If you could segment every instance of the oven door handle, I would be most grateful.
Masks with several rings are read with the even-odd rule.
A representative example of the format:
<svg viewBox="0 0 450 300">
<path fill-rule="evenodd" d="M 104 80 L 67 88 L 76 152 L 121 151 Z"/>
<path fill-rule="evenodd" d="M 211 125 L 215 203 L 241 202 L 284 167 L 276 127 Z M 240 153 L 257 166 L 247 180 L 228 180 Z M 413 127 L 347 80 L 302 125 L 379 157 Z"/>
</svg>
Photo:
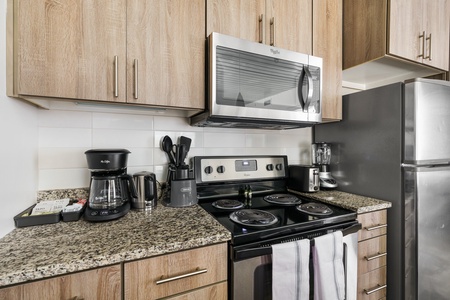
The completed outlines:
<svg viewBox="0 0 450 300">
<path fill-rule="evenodd" d="M 234 255 L 234 259 L 236 260 L 240 260 L 255 257 L 266 255 L 271 255 L 272 253 L 272 247 L 269 245 L 266 246 L 244 249 L 235 250 Z M 359 223 L 355 223 L 357 224 L 353 224 L 346 228 L 342 229 L 343 236 L 344 236 L 358 232 L 362 227 L 363 226 Z M 314 244 L 314 240 L 312 238 L 311 242 L 311 246 L 315 245 Z M 293 242 L 296 239 L 292 239 Z M 288 241 L 285 242 L 289 242 L 289 239 Z"/>
</svg>

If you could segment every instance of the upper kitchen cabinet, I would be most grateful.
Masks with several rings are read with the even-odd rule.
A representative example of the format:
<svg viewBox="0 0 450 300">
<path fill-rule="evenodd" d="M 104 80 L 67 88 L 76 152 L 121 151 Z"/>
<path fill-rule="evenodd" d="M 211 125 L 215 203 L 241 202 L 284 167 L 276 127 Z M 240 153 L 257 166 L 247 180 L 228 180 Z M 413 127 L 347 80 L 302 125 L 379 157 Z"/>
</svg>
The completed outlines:
<svg viewBox="0 0 450 300">
<path fill-rule="evenodd" d="M 14 40 L 8 44 L 9 58 L 7 64 L 10 69 L 8 73 L 8 96 L 29 96 L 125 102 L 126 88 L 125 82 L 126 34 L 126 0 L 111 1 L 102 0 L 67 1 L 45 0 L 8 0 L 8 20 L 13 27 L 8 28 L 8 37 Z"/>
<path fill-rule="evenodd" d="M 75 0 L 67 1 L 45 0 L 8 0 L 8 78 L 14 79 L 8 82 L 8 95 L 23 98 L 36 103 L 45 99 L 63 99 L 89 101 L 120 102 L 152 107 L 179 108 L 198 111 L 204 108 L 205 96 L 205 0 L 150 0 L 146 1 L 130 0 L 107 1 L 103 0 Z"/>
<path fill-rule="evenodd" d="M 205 0 L 171 0 L 167 1 L 155 0 L 128 0 L 127 23 L 127 68 L 128 88 L 127 102 L 132 103 L 187 108 L 203 109 L 205 102 L 205 39 L 204 35 L 205 29 Z"/>
<path fill-rule="evenodd" d="M 277 47 L 307 54 L 312 54 L 312 0 L 307 0 L 207 0 L 207 14 L 206 37 L 212 32 L 217 32 L 237 37 L 256 42 L 263 43 Z"/>
<path fill-rule="evenodd" d="M 444 73 L 449 70 L 449 58 L 450 20 L 449 0 L 438 0 L 434 1 L 420 0 L 384 0 L 376 1 L 354 0 L 344 0 L 343 15 L 344 30 L 343 37 L 343 84 L 347 94 L 353 90 L 367 89 L 412 78 L 429 76 Z"/>
<path fill-rule="evenodd" d="M 323 122 L 337 121 L 342 119 L 342 26 L 342 0 L 321 0 L 319 1 L 313 1 L 313 56 L 323 57 L 323 67 L 322 106 L 322 116 Z"/>
</svg>

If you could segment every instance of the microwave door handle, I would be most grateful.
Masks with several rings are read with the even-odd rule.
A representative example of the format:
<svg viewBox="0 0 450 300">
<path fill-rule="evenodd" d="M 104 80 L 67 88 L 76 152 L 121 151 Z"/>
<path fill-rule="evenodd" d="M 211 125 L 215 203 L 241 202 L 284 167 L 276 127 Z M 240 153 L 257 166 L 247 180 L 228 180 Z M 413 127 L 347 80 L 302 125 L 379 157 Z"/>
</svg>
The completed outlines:
<svg viewBox="0 0 450 300">
<path fill-rule="evenodd" d="M 303 71 L 300 77 L 299 76 L 298 91 L 298 96 L 301 104 L 302 104 L 304 112 L 308 112 L 309 106 L 310 106 L 313 94 L 313 80 L 310 72 L 308 68 L 304 66 Z M 304 101 L 302 90 L 304 77 L 306 74 L 307 80 L 307 85 L 308 93 L 306 99 L 306 101 Z"/>
</svg>

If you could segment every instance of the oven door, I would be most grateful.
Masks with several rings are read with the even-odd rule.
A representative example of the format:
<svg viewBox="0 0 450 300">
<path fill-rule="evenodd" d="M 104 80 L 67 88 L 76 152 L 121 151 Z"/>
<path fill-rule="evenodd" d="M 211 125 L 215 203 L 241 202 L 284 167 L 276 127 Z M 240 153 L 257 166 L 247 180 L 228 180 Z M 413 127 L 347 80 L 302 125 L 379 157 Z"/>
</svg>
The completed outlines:
<svg viewBox="0 0 450 300">
<path fill-rule="evenodd" d="M 357 280 L 357 233 L 361 226 L 357 221 L 353 221 L 345 223 L 300 233 L 246 245 L 236 246 L 230 245 L 230 299 L 239 300 L 249 300 L 272 299 L 272 250 L 271 245 L 278 243 L 288 242 L 306 238 L 312 239 L 319 236 L 339 230 L 343 231 L 345 280 L 346 284 L 346 300 L 355 300 L 357 294 L 356 290 Z M 311 280 L 310 295 L 310 299 L 313 299 L 314 291 L 313 284 Z M 312 270 L 312 257 L 310 263 L 310 270 Z"/>
</svg>

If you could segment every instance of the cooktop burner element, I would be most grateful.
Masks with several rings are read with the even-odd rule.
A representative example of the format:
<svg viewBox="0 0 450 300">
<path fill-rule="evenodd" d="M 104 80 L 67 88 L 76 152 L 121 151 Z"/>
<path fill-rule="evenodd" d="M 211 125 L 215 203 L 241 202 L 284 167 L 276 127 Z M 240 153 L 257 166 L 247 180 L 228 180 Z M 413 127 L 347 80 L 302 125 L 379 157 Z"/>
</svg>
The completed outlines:
<svg viewBox="0 0 450 300">
<path fill-rule="evenodd" d="M 245 226 L 258 227 L 264 227 L 272 225 L 278 222 L 278 218 L 271 213 L 266 211 L 253 209 L 243 209 L 234 212 L 229 215 L 229 217 L 232 221 Z"/>
<path fill-rule="evenodd" d="M 326 205 L 321 203 L 306 203 L 304 204 L 299 205 L 295 208 L 300 211 L 308 214 L 315 215 L 329 215 L 333 213 L 333 210 Z"/>
<path fill-rule="evenodd" d="M 268 202 L 273 204 L 284 205 L 297 205 L 303 202 L 300 199 L 294 195 L 288 194 L 273 194 L 264 197 L 264 200 Z"/>
<path fill-rule="evenodd" d="M 244 205 L 243 203 L 237 200 L 226 199 L 222 199 L 214 202 L 212 204 L 215 208 L 229 210 L 238 209 L 243 207 Z"/>
</svg>

